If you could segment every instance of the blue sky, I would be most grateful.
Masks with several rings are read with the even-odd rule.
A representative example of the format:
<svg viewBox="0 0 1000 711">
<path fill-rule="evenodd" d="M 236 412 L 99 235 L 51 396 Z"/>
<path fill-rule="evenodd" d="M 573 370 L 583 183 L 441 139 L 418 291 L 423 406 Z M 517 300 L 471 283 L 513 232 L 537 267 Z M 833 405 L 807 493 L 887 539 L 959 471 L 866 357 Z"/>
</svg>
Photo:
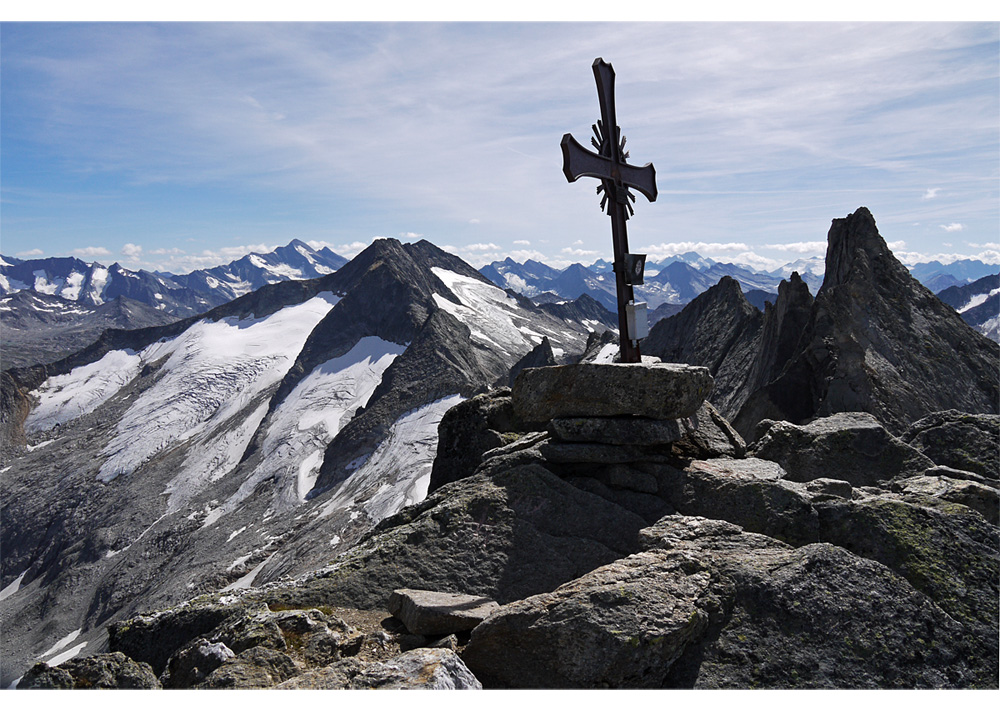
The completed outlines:
<svg viewBox="0 0 1000 711">
<path fill-rule="evenodd" d="M 654 162 L 660 197 L 651 205 L 640 196 L 628 233 L 632 250 L 658 256 L 691 250 L 718 259 L 769 267 L 824 253 L 829 222 L 864 205 L 872 210 L 883 236 L 905 262 L 973 257 L 1000 264 L 1000 23 L 693 22 L 553 23 L 3 23 L 0 27 L 0 250 L 7 256 L 63 256 L 183 273 L 299 239 L 351 257 L 377 237 L 425 238 L 478 265 L 506 257 L 538 259 L 557 266 L 611 257 L 610 220 L 600 211 L 593 179 L 568 184 L 561 171 L 560 138 L 570 131 L 585 145 L 600 111 L 590 63 L 600 55 L 616 69 L 618 118 L 635 163 Z"/>
</svg>

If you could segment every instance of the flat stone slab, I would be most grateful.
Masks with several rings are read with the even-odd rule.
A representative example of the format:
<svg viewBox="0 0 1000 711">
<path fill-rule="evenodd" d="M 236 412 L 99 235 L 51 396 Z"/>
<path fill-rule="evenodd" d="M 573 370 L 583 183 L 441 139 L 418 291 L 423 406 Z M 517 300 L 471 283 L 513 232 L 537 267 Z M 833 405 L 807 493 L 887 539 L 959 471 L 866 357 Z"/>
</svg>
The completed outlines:
<svg viewBox="0 0 1000 711">
<path fill-rule="evenodd" d="M 713 380 L 707 368 L 673 363 L 632 364 L 616 363 L 579 363 L 579 364 L 526 369 L 519 374 L 512 389 L 512 402 L 515 413 L 525 421 L 546 422 L 555 418 L 635 416 L 661 420 L 684 418 L 694 414 L 712 389 Z"/>
<path fill-rule="evenodd" d="M 672 443 L 680 439 L 687 433 L 679 420 L 657 420 L 642 418 L 619 416 L 621 417 L 595 417 L 553 418 L 549 424 L 549 430 L 557 440 L 565 442 L 590 442 L 620 445 L 659 445 Z"/>
<path fill-rule="evenodd" d="M 498 603 L 485 597 L 412 589 L 397 589 L 391 595 L 388 601 L 388 611 L 402 622 L 411 633 L 423 635 L 445 635 L 472 629 L 499 607 Z"/>
</svg>

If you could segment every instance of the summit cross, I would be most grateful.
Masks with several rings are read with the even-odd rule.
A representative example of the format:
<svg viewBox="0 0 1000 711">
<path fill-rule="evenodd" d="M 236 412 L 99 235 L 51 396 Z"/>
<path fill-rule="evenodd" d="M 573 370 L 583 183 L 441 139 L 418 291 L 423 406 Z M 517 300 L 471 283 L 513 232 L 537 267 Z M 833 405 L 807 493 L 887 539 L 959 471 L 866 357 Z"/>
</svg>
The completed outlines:
<svg viewBox="0 0 1000 711">
<path fill-rule="evenodd" d="M 652 203 L 657 195 L 654 166 L 650 163 L 640 167 L 627 164 L 628 152 L 624 150 L 625 140 L 617 124 L 614 93 L 615 74 L 612 65 L 597 57 L 592 66 L 597 85 L 602 119 L 592 127 L 596 136 L 590 140 L 599 153 L 595 153 L 582 146 L 569 132 L 562 137 L 563 172 L 570 183 L 581 177 L 592 177 L 602 180 L 597 193 L 603 193 L 601 208 L 606 208 L 611 218 L 618 308 L 621 362 L 630 363 L 642 362 L 637 340 L 645 335 L 645 304 L 636 305 L 634 301 L 633 284 L 641 284 L 645 255 L 633 255 L 629 253 L 627 238 L 626 221 L 634 211 L 631 204 L 636 200 L 629 188 L 637 189 Z"/>
</svg>

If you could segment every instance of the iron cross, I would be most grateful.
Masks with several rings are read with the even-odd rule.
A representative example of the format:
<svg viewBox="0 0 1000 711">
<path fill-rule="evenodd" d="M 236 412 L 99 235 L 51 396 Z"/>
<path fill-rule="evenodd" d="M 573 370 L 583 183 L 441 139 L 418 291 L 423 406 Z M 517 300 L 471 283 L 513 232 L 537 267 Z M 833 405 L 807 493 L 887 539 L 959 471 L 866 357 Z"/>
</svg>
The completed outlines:
<svg viewBox="0 0 1000 711">
<path fill-rule="evenodd" d="M 652 203 L 656 198 L 655 169 L 651 163 L 638 167 L 627 164 L 628 152 L 624 150 L 625 140 L 616 121 L 614 90 L 615 74 L 612 65 L 597 57 L 592 66 L 598 89 L 602 119 L 592 127 L 596 136 L 590 140 L 600 153 L 589 151 L 567 133 L 562 137 L 563 171 L 570 183 L 581 177 L 593 177 L 602 180 L 597 193 L 603 192 L 601 207 L 611 215 L 619 322 L 621 362 L 632 363 L 642 362 L 637 340 L 629 337 L 627 307 L 634 304 L 633 283 L 626 267 L 628 251 L 626 220 L 634 211 L 631 204 L 635 199 L 629 188 L 637 189 Z"/>
</svg>

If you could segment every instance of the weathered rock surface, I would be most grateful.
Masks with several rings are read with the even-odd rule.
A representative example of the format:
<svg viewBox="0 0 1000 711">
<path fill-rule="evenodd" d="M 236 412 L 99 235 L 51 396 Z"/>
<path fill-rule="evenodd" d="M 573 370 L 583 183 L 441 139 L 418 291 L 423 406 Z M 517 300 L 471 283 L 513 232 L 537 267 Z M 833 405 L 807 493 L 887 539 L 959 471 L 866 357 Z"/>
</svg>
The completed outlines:
<svg viewBox="0 0 1000 711">
<path fill-rule="evenodd" d="M 683 441 L 678 447 L 678 451 L 693 456 L 720 456 L 743 457 L 746 447 L 742 439 L 708 402 L 701 404 L 697 411 L 689 417 L 678 419 L 654 419 L 638 417 L 591 417 L 553 418 L 548 425 L 549 430 L 555 440 L 565 442 L 584 442 L 643 447 L 670 444 Z"/>
<path fill-rule="evenodd" d="M 245 683 L 254 688 L 273 685 L 284 679 L 273 681 L 287 670 L 282 658 L 259 651 L 264 650 L 294 654 L 305 664 L 321 666 L 331 664 L 346 656 L 357 654 L 362 642 L 362 635 L 338 618 L 329 616 L 317 609 L 271 609 L 261 602 L 250 599 L 244 602 L 202 600 L 147 616 L 141 616 L 109 626 L 109 643 L 113 651 L 127 653 L 131 658 L 150 665 L 154 671 L 158 671 L 164 688 L 191 688 L 202 683 L 234 689 Z M 228 667 L 213 680 L 207 678 L 224 665 Z M 258 650 L 248 657 L 242 654 L 249 650 Z"/>
<path fill-rule="evenodd" d="M 703 566 L 691 565 L 681 558 L 645 552 L 626 557 L 545 593 L 505 605 L 501 610 L 474 630 L 463 657 L 477 677 L 493 686 L 515 688 L 659 688 L 667 671 L 689 644 L 703 636 L 713 616 L 722 614 L 722 604 Z"/>
<path fill-rule="evenodd" d="M 872 415 L 865 413 L 839 413 L 801 426 L 783 422 L 761 424 L 762 434 L 749 450 L 753 456 L 778 462 L 787 473 L 786 479 L 803 482 L 836 474 L 856 486 L 869 486 L 898 477 L 916 474 L 933 466 L 934 462 L 916 450 L 890 434 Z"/>
<path fill-rule="evenodd" d="M 964 505 L 980 513 L 988 521 L 994 525 L 1000 524 L 1000 492 L 995 488 L 978 482 L 955 478 L 936 473 L 946 468 L 939 468 L 930 469 L 922 475 L 894 481 L 889 489 L 900 493 L 935 497 L 939 499 Z"/>
<path fill-rule="evenodd" d="M 234 658 L 227 661 L 213 671 L 198 687 L 204 689 L 247 689 L 270 688 L 296 675 L 299 671 L 291 657 L 284 653 L 276 650 L 258 646 L 249 648 Z"/>
<path fill-rule="evenodd" d="M 347 688 L 353 678 L 360 674 L 365 667 L 363 663 L 353 658 L 349 658 L 326 667 L 307 671 L 277 685 L 273 688 L 281 690 L 322 690 L 343 689 Z"/>
<path fill-rule="evenodd" d="M 433 492 L 445 484 L 470 476 L 479 465 L 484 452 L 504 446 L 517 437 L 512 434 L 525 428 L 514 414 L 509 389 L 501 388 L 476 396 L 457 405 L 446 412 L 440 423 L 437 455 L 434 462 L 428 492 Z"/>
<path fill-rule="evenodd" d="M 731 522 L 749 531 L 800 544 L 819 540 L 817 513 L 813 505 L 813 496 L 800 484 L 786 480 L 784 470 L 776 463 L 762 459 L 749 458 L 738 460 L 717 459 L 691 462 L 684 470 L 666 466 L 652 466 L 648 468 L 659 480 L 661 496 L 679 513 Z"/>
<path fill-rule="evenodd" d="M 170 657 L 179 649 L 197 638 L 206 636 L 220 624 L 231 617 L 238 615 L 243 611 L 239 605 L 210 604 L 181 606 L 167 613 L 141 616 L 108 626 L 109 645 L 112 652 L 121 652 L 133 659 L 149 664 L 156 674 L 163 674 Z"/>
<path fill-rule="evenodd" d="M 149 665 L 144 663 L 138 663 L 119 652 L 108 654 L 99 654 L 67 661 L 55 668 L 51 668 L 41 662 L 32 667 L 18 684 L 17 689 L 40 689 L 44 688 L 69 689 L 159 689 L 160 684 Z"/>
<path fill-rule="evenodd" d="M 224 663 L 236 657 L 235 653 L 222 642 L 212 643 L 200 637 L 172 655 L 168 661 L 166 669 L 160 677 L 160 682 L 164 688 L 192 688 L 205 681 L 206 677 Z"/>
<path fill-rule="evenodd" d="M 506 605 L 475 630 L 463 657 L 478 678 L 494 686 L 544 688 L 655 688 L 679 686 L 702 688 L 837 688 L 934 687 L 981 683 L 991 676 L 975 644 L 964 642 L 961 625 L 889 569 L 829 544 L 813 544 L 796 549 L 764 536 L 745 533 L 732 524 L 672 515 L 642 534 L 647 550 L 598 569 L 551 592 Z"/>
<path fill-rule="evenodd" d="M 675 364 L 578 363 L 580 364 L 523 370 L 517 378 L 512 389 L 514 412 L 525 421 L 545 421 L 561 417 L 609 417 L 625 415 L 658 419 L 675 419 L 693 415 L 711 390 L 712 380 L 707 369 Z"/>
<path fill-rule="evenodd" d="M 462 595 L 425 590 L 401 589 L 393 591 L 389 598 L 387 607 L 389 612 L 401 621 L 411 633 L 421 635 L 443 635 L 472 629 L 500 606 L 494 601 L 480 596 Z"/>
<path fill-rule="evenodd" d="M 448 649 L 437 649 L 421 648 L 406 652 L 388 661 L 370 666 L 352 679 L 347 687 L 353 689 L 418 689 L 441 690 L 464 689 L 481 689 L 482 685 L 456 653 Z"/>
<path fill-rule="evenodd" d="M 277 586 L 266 591 L 267 602 L 297 606 L 331 604 L 366 608 L 385 607 L 393 590 L 406 587 L 488 597 L 502 603 L 547 590 L 634 550 L 636 533 L 646 524 L 640 516 L 575 487 L 536 464 L 505 469 L 492 476 L 480 473 L 441 488 L 421 502 L 378 524 L 373 533 L 328 569 L 306 577 L 293 586 Z"/>
<path fill-rule="evenodd" d="M 917 589 L 924 593 L 953 618 L 963 623 L 989 645 L 995 658 L 998 652 L 998 603 L 1000 596 L 1000 532 L 977 512 L 965 506 L 924 495 L 910 495 L 905 498 L 884 493 L 850 501 L 831 499 L 813 504 L 819 516 L 820 539 L 844 548 L 855 554 L 881 563 L 909 581 Z"/>
<path fill-rule="evenodd" d="M 969 414 L 953 410 L 931 414 L 913 423 L 901 437 L 906 442 L 926 455 L 937 464 L 973 472 L 996 481 L 1000 478 L 1000 415 L 980 414 Z"/>
</svg>

